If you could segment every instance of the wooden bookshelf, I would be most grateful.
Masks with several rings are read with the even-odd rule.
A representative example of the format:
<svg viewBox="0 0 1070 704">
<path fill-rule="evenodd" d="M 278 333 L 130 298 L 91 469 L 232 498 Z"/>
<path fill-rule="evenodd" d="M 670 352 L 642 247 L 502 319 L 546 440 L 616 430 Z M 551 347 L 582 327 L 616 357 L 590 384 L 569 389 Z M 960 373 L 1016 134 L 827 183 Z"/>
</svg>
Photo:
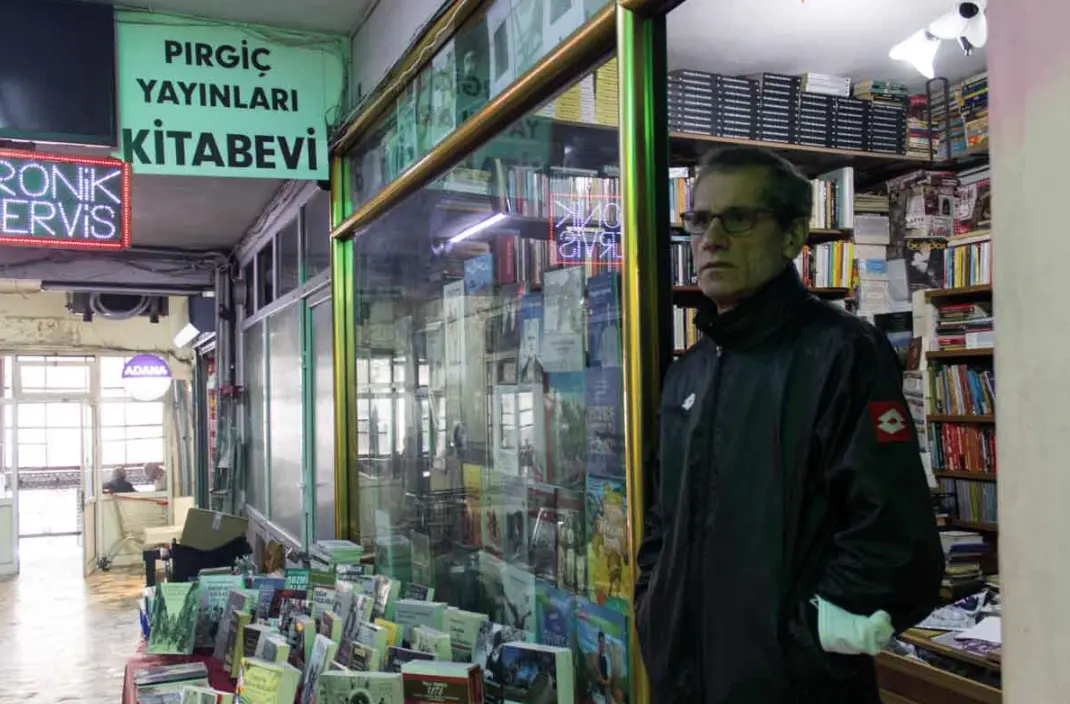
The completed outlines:
<svg viewBox="0 0 1070 704">
<path fill-rule="evenodd" d="M 968 480 L 990 482 L 996 482 L 998 475 L 994 473 L 972 472 L 965 471 L 963 472 L 934 471 L 933 476 L 940 479 Z"/>
<path fill-rule="evenodd" d="M 938 302 L 948 299 L 975 298 L 990 298 L 992 293 L 992 285 L 980 285 L 967 287 L 938 289 L 930 289 L 925 292 L 925 297 L 928 302 Z"/>
<path fill-rule="evenodd" d="M 978 522 L 958 520 L 951 520 L 950 524 L 955 528 L 963 530 L 968 530 L 977 532 L 998 533 L 999 528 L 997 523 L 987 522 Z"/>
<path fill-rule="evenodd" d="M 925 417 L 927 422 L 969 423 L 980 424 L 990 424 L 995 423 L 995 417 L 992 415 L 959 415 L 937 414 L 929 414 Z"/>
<path fill-rule="evenodd" d="M 994 355 L 994 348 L 978 348 L 974 349 L 944 350 L 926 352 L 926 359 L 933 360 L 990 357 Z"/>
<path fill-rule="evenodd" d="M 840 298 L 848 296 L 852 290 L 845 287 L 810 287 L 809 291 L 816 296 L 824 298 Z M 684 297 L 701 296 L 702 293 L 699 287 L 695 285 L 677 285 L 672 288 L 674 296 Z"/>
</svg>

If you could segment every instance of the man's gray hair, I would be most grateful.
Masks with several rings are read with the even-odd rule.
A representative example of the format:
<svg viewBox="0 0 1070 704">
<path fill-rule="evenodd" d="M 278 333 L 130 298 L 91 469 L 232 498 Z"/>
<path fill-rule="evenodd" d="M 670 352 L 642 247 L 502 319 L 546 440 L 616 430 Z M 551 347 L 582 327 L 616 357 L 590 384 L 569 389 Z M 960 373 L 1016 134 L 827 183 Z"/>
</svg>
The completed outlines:
<svg viewBox="0 0 1070 704">
<path fill-rule="evenodd" d="M 765 196 L 766 206 L 772 210 L 781 228 L 787 229 L 791 222 L 798 218 L 810 218 L 813 206 L 811 182 L 789 161 L 764 148 L 741 146 L 730 146 L 709 151 L 700 160 L 695 181 L 695 187 L 704 178 L 714 172 L 724 173 L 750 168 L 764 168 L 768 174 Z"/>
</svg>

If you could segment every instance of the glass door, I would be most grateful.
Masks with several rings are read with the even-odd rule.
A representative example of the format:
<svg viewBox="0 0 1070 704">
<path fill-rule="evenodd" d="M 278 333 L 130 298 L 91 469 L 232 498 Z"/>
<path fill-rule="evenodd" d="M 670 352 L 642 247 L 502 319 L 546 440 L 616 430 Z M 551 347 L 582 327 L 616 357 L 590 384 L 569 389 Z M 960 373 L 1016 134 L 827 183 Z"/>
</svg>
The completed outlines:
<svg viewBox="0 0 1070 704">
<path fill-rule="evenodd" d="M 16 465 L 14 457 L 15 447 L 13 440 L 13 405 L 8 398 L 0 399 L 0 457 L 0 575 L 14 574 L 18 572 L 18 529 L 17 478 Z"/>
</svg>

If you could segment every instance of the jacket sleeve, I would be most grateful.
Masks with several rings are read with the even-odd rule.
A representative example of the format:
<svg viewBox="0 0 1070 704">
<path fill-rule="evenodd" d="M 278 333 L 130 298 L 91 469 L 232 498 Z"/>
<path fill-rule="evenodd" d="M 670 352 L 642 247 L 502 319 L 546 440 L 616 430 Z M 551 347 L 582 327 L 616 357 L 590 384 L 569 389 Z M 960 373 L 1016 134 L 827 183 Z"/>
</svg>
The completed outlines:
<svg viewBox="0 0 1070 704">
<path fill-rule="evenodd" d="M 835 361 L 823 394 L 817 429 L 821 463 L 829 489 L 834 519 L 833 535 L 818 582 L 817 594 L 851 613 L 869 615 L 880 609 L 889 613 L 897 633 L 925 618 L 937 604 L 944 563 L 930 492 L 922 465 L 914 427 L 902 391 L 902 376 L 893 350 L 883 335 L 871 328 L 848 344 Z"/>
<path fill-rule="evenodd" d="M 638 609 L 649 586 L 651 577 L 660 557 L 663 544 L 663 529 L 658 488 L 660 484 L 658 455 L 655 447 L 650 453 L 645 464 L 647 506 L 644 517 L 643 537 L 636 555 L 637 576 L 634 593 L 634 604 Z"/>
</svg>

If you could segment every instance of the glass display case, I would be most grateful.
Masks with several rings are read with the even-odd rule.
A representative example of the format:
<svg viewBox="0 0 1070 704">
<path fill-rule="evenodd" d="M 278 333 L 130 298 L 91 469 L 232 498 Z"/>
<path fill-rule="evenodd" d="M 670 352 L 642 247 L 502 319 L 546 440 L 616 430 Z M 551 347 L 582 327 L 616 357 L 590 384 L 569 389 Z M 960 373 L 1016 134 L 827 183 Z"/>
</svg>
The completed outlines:
<svg viewBox="0 0 1070 704">
<path fill-rule="evenodd" d="M 621 319 L 621 270 L 627 253 L 622 251 L 616 69 L 613 61 L 578 81 L 354 236 L 355 382 L 356 511 L 366 552 L 374 549 L 378 573 L 433 588 L 436 601 L 484 615 L 504 628 L 519 629 L 525 639 L 574 649 L 576 690 L 618 702 L 631 698 L 628 618 L 633 569 L 630 558 L 624 448 Z"/>
</svg>

